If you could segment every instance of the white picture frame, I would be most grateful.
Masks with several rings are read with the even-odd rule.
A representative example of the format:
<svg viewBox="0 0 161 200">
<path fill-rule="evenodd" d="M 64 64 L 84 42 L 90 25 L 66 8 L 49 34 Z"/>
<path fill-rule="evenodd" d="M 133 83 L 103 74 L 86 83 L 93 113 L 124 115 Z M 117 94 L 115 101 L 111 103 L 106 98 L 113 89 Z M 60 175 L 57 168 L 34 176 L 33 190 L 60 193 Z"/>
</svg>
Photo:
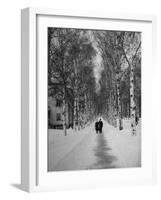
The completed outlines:
<svg viewBox="0 0 161 200">
<path fill-rule="evenodd" d="M 148 78 L 152 76 L 149 69 L 152 65 L 155 71 L 156 49 L 156 16 L 148 15 L 116 14 L 99 12 L 71 11 L 67 11 L 39 8 L 24 8 L 21 13 L 21 185 L 22 189 L 29 192 L 38 191 L 51 191 L 64 189 L 105 187 L 114 185 L 129 184 L 135 185 L 136 184 L 150 184 L 156 182 L 156 162 L 155 133 L 152 133 L 152 126 L 149 122 L 153 123 L 152 115 L 148 120 L 145 116 L 145 124 L 143 132 L 148 131 L 147 137 L 143 136 L 142 141 L 146 141 L 145 150 L 149 149 L 150 155 L 148 159 L 143 153 L 143 160 L 145 156 L 145 169 L 141 170 L 131 169 L 116 169 L 112 171 L 108 169 L 104 170 L 98 170 L 70 172 L 62 172 L 56 173 L 49 178 L 42 170 L 43 161 L 40 158 L 46 146 L 42 146 L 42 139 L 44 142 L 44 138 L 39 133 L 40 128 L 38 121 L 38 116 L 47 108 L 39 109 L 38 100 L 40 96 L 38 91 L 39 83 L 39 76 L 42 76 L 43 71 L 39 70 L 38 60 L 39 50 L 37 45 L 38 39 L 37 33 L 40 31 L 43 24 L 51 25 L 49 18 L 61 18 L 62 23 L 68 23 L 68 18 L 69 19 L 75 20 L 69 23 L 74 25 L 72 26 L 83 27 L 81 20 L 87 20 L 88 27 L 91 21 L 96 22 L 98 29 L 100 23 L 102 27 L 106 21 L 110 20 L 111 23 L 118 22 L 126 23 L 127 31 L 134 27 L 129 25 L 135 22 L 135 26 L 141 27 L 145 24 L 148 24 L 144 32 L 149 31 L 148 39 L 150 44 L 150 50 L 148 53 L 149 57 L 147 57 L 147 69 L 143 71 L 145 77 L 143 81 L 145 93 L 144 104 L 143 109 L 146 110 L 149 104 L 149 112 L 152 113 L 152 109 L 150 99 L 150 93 L 152 89 L 148 82 Z M 39 17 L 45 17 L 44 21 L 40 19 L 39 24 L 38 23 Z M 141 26 L 137 25 L 141 22 Z M 44 97 L 45 95 L 45 89 L 44 91 Z M 146 111 L 143 113 L 146 115 Z M 46 127 L 42 127 L 43 130 Z M 66 18 L 67 20 L 63 22 Z"/>
</svg>

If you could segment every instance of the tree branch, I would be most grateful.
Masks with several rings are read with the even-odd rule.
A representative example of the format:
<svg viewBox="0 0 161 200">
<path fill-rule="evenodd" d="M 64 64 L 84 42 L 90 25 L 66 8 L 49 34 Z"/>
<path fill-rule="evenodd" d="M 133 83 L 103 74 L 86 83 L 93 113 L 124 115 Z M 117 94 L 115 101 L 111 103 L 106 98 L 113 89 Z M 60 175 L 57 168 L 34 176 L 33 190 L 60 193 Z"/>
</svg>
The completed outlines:
<svg viewBox="0 0 161 200">
<path fill-rule="evenodd" d="M 127 62 L 129 66 L 130 68 L 131 66 L 130 61 L 128 59 L 126 53 L 124 49 L 124 47 L 122 47 L 122 49 L 125 59 Z"/>
<path fill-rule="evenodd" d="M 141 45 L 141 40 L 140 42 L 133 57 L 132 62 L 132 64 L 134 60 Z"/>
</svg>

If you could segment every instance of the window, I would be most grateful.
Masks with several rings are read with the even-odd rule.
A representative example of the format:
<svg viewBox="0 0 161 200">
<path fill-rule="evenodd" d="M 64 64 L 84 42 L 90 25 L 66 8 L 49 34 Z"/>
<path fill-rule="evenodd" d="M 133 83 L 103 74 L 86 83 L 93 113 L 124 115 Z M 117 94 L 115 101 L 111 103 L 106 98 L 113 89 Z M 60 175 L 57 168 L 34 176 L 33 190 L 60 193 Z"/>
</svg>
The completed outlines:
<svg viewBox="0 0 161 200">
<path fill-rule="evenodd" d="M 62 103 L 63 102 L 59 99 L 56 99 L 56 107 L 61 107 Z"/>
<path fill-rule="evenodd" d="M 60 113 L 56 113 L 56 121 L 61 121 L 61 114 Z"/>
</svg>

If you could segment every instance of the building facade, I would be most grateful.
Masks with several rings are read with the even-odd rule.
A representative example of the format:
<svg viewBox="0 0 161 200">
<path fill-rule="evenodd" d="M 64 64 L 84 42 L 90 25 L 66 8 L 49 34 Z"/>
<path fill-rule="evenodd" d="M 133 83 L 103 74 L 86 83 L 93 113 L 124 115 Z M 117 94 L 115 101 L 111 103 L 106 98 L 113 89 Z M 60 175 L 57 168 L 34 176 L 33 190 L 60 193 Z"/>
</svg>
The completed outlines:
<svg viewBox="0 0 161 200">
<path fill-rule="evenodd" d="M 49 128 L 58 129 L 62 129 L 63 127 L 63 104 L 62 100 L 52 97 L 49 97 L 48 100 L 48 126 Z M 67 128 L 73 127 L 73 110 L 69 103 L 67 103 L 66 106 L 66 124 Z"/>
</svg>

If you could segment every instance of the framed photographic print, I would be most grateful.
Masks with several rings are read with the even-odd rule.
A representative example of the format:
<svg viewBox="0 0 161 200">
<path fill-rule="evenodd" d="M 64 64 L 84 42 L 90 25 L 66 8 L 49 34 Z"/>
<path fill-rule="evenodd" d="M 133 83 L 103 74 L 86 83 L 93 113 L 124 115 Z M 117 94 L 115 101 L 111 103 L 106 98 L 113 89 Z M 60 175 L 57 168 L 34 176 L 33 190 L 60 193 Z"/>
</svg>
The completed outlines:
<svg viewBox="0 0 161 200">
<path fill-rule="evenodd" d="M 155 165 L 155 134 L 153 130 L 153 117 L 151 97 L 152 93 L 152 79 L 151 69 L 155 69 L 155 16 L 143 16 L 118 14 L 62 11 L 49 9 L 27 8 L 22 10 L 21 26 L 22 34 L 21 42 L 22 50 L 21 62 L 22 66 L 22 86 L 21 91 L 22 95 L 22 115 L 21 166 L 21 187 L 27 191 L 48 191 L 64 189 L 105 187 L 113 185 L 130 184 L 154 183 L 156 178 Z"/>
</svg>

